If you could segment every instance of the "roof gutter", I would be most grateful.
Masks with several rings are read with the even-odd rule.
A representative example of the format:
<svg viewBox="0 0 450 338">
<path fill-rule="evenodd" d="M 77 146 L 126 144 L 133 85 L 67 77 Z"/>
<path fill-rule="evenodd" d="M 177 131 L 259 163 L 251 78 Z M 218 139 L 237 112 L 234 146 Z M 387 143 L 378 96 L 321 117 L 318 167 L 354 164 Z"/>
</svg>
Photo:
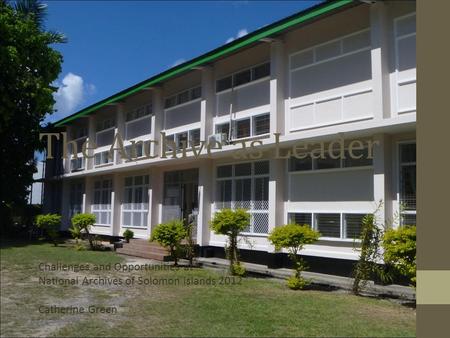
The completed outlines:
<svg viewBox="0 0 450 338">
<path fill-rule="evenodd" d="M 154 85 L 197 67 L 205 64 L 225 55 L 233 52 L 260 40 L 281 32 L 293 26 L 313 19 L 354 2 L 353 0 L 337 0 L 324 3 L 306 10 L 262 28 L 241 38 L 182 64 L 167 70 L 144 81 L 83 109 L 78 112 L 71 115 L 56 122 L 54 126 L 59 127 L 78 118 L 89 114 L 107 105 L 123 99 L 143 89 Z"/>
</svg>

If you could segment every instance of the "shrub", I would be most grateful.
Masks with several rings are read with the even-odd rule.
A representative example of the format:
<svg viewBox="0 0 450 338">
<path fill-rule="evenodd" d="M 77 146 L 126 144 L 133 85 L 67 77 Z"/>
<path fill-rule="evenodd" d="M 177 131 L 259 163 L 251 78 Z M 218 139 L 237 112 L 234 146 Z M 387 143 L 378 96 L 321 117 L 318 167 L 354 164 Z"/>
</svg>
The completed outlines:
<svg viewBox="0 0 450 338">
<path fill-rule="evenodd" d="M 307 280 L 302 277 L 297 277 L 295 274 L 287 279 L 287 285 L 290 289 L 295 290 L 301 290 L 305 288 L 309 283 Z"/>
<path fill-rule="evenodd" d="M 80 227 L 72 225 L 69 229 L 68 229 L 72 236 L 76 241 L 76 244 L 78 244 L 78 240 L 81 238 L 82 232 Z"/>
<path fill-rule="evenodd" d="M 230 263 L 230 270 L 231 274 L 235 274 L 235 264 L 239 265 L 239 261 L 237 245 L 239 233 L 248 227 L 250 222 L 250 215 L 245 209 L 238 209 L 234 210 L 230 209 L 223 209 L 215 213 L 215 214 L 210 223 L 211 228 L 215 233 L 228 236 L 228 246 L 226 249 L 226 253 Z M 240 268 L 245 270 L 244 267 Z"/>
<path fill-rule="evenodd" d="M 192 214 L 188 216 L 188 218 L 186 226 L 186 243 L 184 247 L 185 255 L 189 262 L 189 266 L 192 268 L 195 255 L 195 247 L 194 234 L 194 230 L 196 227 L 196 218 Z"/>
<path fill-rule="evenodd" d="M 95 215 L 87 213 L 79 213 L 72 217 L 71 221 L 73 226 L 73 227 L 77 227 L 80 228 L 80 232 L 85 233 L 86 233 L 89 243 L 91 250 L 95 250 L 98 246 L 96 239 L 94 238 L 90 232 L 90 228 L 95 224 L 96 220 L 96 219 Z"/>
<path fill-rule="evenodd" d="M 234 263 L 231 267 L 231 273 L 236 276 L 244 276 L 246 272 L 245 267 L 238 262 L 236 263 Z"/>
<path fill-rule="evenodd" d="M 301 272 L 306 269 L 306 265 L 302 258 L 299 257 L 298 254 L 305 244 L 310 244 L 318 240 L 320 233 L 312 229 L 308 225 L 288 224 L 273 229 L 268 238 L 270 242 L 274 245 L 276 250 L 280 250 L 284 248 L 288 250 L 288 255 L 294 264 L 295 274 L 287 280 L 287 285 L 292 289 L 302 289 L 309 283 L 301 276 Z"/>
<path fill-rule="evenodd" d="M 128 244 L 129 240 L 133 238 L 134 236 L 134 232 L 129 229 L 127 229 L 123 232 L 123 236 Z"/>
<path fill-rule="evenodd" d="M 61 224 L 61 216 L 57 214 L 47 214 L 43 215 L 38 215 L 36 218 L 36 223 L 38 227 L 46 231 L 47 235 L 48 235 L 55 246 L 58 244 L 57 240 L 59 236 L 59 231 Z"/>
<path fill-rule="evenodd" d="M 384 259 L 385 263 L 391 265 L 401 274 L 407 277 L 414 286 L 416 285 L 416 226 L 404 226 L 396 229 L 390 229 L 386 231 L 383 237 Z"/>
<path fill-rule="evenodd" d="M 360 234 L 361 243 L 360 254 L 358 262 L 354 266 L 353 274 L 354 280 L 352 289 L 354 294 L 359 294 L 361 289 L 365 286 L 370 279 L 375 278 L 380 278 L 382 282 L 387 282 L 391 280 L 391 276 L 388 270 L 387 270 L 379 264 L 382 260 L 382 256 L 380 248 L 384 230 L 384 226 L 377 224 L 376 219 L 374 214 L 369 214 L 363 217 L 361 227 L 361 236 Z M 381 204 L 375 212 L 376 214 L 379 209 Z"/>
<path fill-rule="evenodd" d="M 181 220 L 171 220 L 171 221 L 157 225 L 153 231 L 151 236 L 150 241 L 155 241 L 169 250 L 171 256 L 174 260 L 174 263 L 177 267 L 178 263 L 179 250 L 181 242 L 186 236 L 186 230 Z"/>
</svg>

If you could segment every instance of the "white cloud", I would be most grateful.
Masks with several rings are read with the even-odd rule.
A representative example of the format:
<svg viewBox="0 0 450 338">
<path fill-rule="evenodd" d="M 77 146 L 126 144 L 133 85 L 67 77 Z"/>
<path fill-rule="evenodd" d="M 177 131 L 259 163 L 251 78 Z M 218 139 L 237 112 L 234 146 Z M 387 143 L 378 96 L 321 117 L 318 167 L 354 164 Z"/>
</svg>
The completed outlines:
<svg viewBox="0 0 450 338">
<path fill-rule="evenodd" d="M 174 67 L 183 63 L 186 61 L 184 58 L 179 58 L 181 59 L 177 59 L 171 66 L 172 67 Z"/>
<path fill-rule="evenodd" d="M 225 43 L 229 43 L 233 41 L 238 38 L 240 38 L 248 34 L 248 32 L 246 28 L 241 28 L 243 29 L 240 29 L 237 33 L 236 37 L 231 37 L 227 39 Z"/>
<path fill-rule="evenodd" d="M 248 34 L 248 33 L 247 29 L 243 28 L 245 29 L 241 29 L 238 31 L 237 38 L 238 38 L 242 37 Z"/>
<path fill-rule="evenodd" d="M 57 92 L 54 95 L 55 103 L 54 107 L 57 111 L 55 113 L 47 117 L 46 122 L 56 121 L 63 117 L 75 112 L 75 111 L 83 102 L 87 96 L 92 95 L 96 92 L 96 88 L 94 84 L 85 83 L 81 76 L 68 72 L 59 84 L 58 80 L 55 84 L 58 88 Z"/>
</svg>

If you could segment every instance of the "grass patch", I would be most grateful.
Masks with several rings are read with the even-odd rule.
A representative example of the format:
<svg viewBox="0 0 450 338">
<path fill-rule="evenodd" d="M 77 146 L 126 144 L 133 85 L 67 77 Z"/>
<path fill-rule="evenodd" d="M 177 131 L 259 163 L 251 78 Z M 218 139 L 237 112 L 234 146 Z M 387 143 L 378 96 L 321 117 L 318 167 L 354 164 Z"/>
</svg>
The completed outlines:
<svg viewBox="0 0 450 338">
<path fill-rule="evenodd" d="M 213 271 L 199 269 L 172 271 L 141 271 L 137 272 L 105 271 L 92 271 L 76 273 L 58 272 L 45 272 L 48 277 L 62 277 L 119 278 L 124 279 L 132 277 L 161 282 L 159 285 L 79 286 L 39 285 L 37 265 L 42 262 L 72 264 L 90 263 L 95 264 L 113 264 L 124 261 L 122 257 L 110 252 L 76 251 L 67 246 L 55 247 L 48 244 L 37 243 L 29 245 L 6 246 L 1 249 L 2 292 L 1 331 L 6 336 L 258 336 L 415 336 L 415 311 L 387 301 L 353 296 L 345 293 L 316 291 L 290 291 L 282 281 L 252 278 L 236 279 L 234 284 L 219 284 L 226 275 Z M 117 307 L 117 314 L 42 314 L 38 309 L 40 305 Z M 163 281 L 177 281 L 180 283 L 169 285 Z"/>
</svg>

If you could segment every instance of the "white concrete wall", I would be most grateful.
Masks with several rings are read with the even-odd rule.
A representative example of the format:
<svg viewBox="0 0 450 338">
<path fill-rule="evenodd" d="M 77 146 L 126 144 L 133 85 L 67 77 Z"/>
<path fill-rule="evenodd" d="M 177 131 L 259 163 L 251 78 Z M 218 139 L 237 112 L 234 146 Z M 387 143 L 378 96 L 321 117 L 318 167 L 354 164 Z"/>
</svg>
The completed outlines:
<svg viewBox="0 0 450 338">
<path fill-rule="evenodd" d="M 398 141 L 415 139 L 415 71 L 413 54 L 414 46 L 414 34 L 407 28 L 413 26 L 406 15 L 415 11 L 414 5 L 394 1 L 370 5 L 364 4 L 286 33 L 274 40 L 263 42 L 201 69 L 197 69 L 166 82 L 160 87 L 147 89 L 119 104 L 105 107 L 89 117 L 89 138 L 95 138 L 95 122 L 115 113 L 117 126 L 115 132 L 123 131 L 125 113 L 139 105 L 153 102 L 152 131 L 147 138 L 159 137 L 160 131 L 168 128 L 169 133 L 196 128 L 201 128 L 201 139 L 206 140 L 214 131 L 214 124 L 225 122 L 234 119 L 270 112 L 271 133 L 280 132 L 283 147 L 297 140 L 328 140 L 336 138 L 336 133 L 346 137 L 368 137 L 378 139 L 382 145 L 375 153 L 373 168 L 337 170 L 288 174 L 286 160 L 271 160 L 269 191 L 269 229 L 286 222 L 288 213 L 308 210 L 312 212 L 372 212 L 378 200 L 385 201 L 380 216 L 384 221 L 392 218 L 398 208 Z M 208 222 L 211 215 L 215 193 L 214 169 L 217 164 L 231 160 L 229 151 L 234 146 L 227 146 L 211 160 L 199 160 L 145 159 L 126 164 L 116 157 L 116 164 L 95 169 L 90 159 L 85 172 L 71 173 L 67 170 L 63 185 L 62 212 L 66 215 L 68 209 L 69 179 L 86 177 L 85 210 L 89 211 L 92 197 L 91 184 L 97 175 L 111 175 L 113 179 L 113 225 L 108 229 L 94 228 L 99 233 L 121 235 L 123 231 L 120 208 L 123 198 L 123 181 L 126 176 L 145 173 L 150 175 L 149 198 L 151 203 L 147 227 L 143 229 L 132 229 L 137 237 L 148 238 L 152 227 L 161 222 L 161 215 L 164 171 L 199 168 L 199 191 L 200 213 L 198 239 L 202 245 L 224 245 L 226 239 L 210 232 Z M 269 78 L 241 86 L 233 93 L 215 94 L 215 80 L 239 71 L 268 61 L 272 64 Z M 197 101 L 176 107 L 165 112 L 163 106 L 164 98 L 202 84 L 202 97 Z M 308 57 L 308 50 L 320 54 L 332 53 L 336 42 L 342 49 L 338 56 L 309 65 L 291 72 L 290 65 Z M 332 248 L 322 245 L 308 247 L 309 254 L 354 258 L 350 248 Z M 264 235 L 251 235 L 254 250 L 273 250 Z M 370 37 L 371 47 L 356 49 L 361 41 L 351 34 L 362 32 Z M 399 17 L 407 18 L 402 28 L 407 32 L 398 38 Z M 152 154 L 158 154 L 160 145 L 152 144 Z M 272 136 L 264 141 L 270 149 L 274 140 Z M 356 46 L 351 53 L 345 53 L 347 46 Z M 68 220 L 66 216 L 63 223 L 68 227 Z M 110 149 L 106 146 L 96 152 Z"/>
</svg>

